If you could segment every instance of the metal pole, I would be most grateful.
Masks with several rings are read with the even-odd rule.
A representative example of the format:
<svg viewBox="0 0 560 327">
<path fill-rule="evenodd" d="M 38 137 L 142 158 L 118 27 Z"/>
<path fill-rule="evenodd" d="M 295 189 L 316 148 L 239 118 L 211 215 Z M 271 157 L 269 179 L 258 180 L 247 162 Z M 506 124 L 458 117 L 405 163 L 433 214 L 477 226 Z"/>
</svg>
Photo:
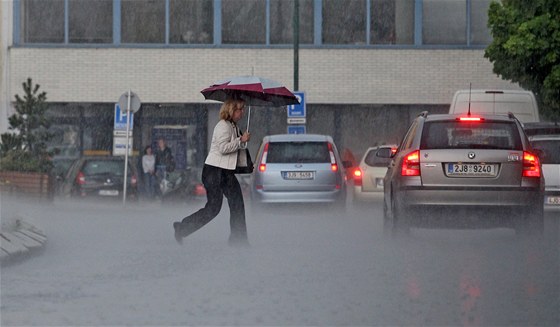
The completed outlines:
<svg viewBox="0 0 560 327">
<path fill-rule="evenodd" d="M 294 58 L 294 91 L 299 91 L 299 0 L 294 0 L 294 4 L 293 27 L 293 36 Z"/>
<path fill-rule="evenodd" d="M 125 165 L 124 172 L 123 193 L 123 206 L 126 202 L 127 190 L 127 180 L 128 164 L 129 142 L 130 119 L 130 115 L 131 95 L 131 91 L 129 88 L 127 99 L 127 103 L 126 128 L 126 138 Z"/>
<path fill-rule="evenodd" d="M 249 104 L 248 109 L 248 113 L 247 126 L 246 131 L 249 132 L 250 117 L 251 115 L 251 107 Z"/>
</svg>

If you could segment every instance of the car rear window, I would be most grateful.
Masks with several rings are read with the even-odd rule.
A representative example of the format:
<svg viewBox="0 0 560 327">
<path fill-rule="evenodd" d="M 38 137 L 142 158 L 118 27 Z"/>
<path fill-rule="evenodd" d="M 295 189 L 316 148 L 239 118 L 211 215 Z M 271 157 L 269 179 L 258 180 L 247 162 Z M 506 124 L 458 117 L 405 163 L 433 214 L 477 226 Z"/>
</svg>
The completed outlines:
<svg viewBox="0 0 560 327">
<path fill-rule="evenodd" d="M 423 130 L 421 144 L 421 149 L 440 149 L 463 148 L 494 149 L 522 150 L 522 143 L 516 123 L 502 122 L 492 122 L 488 121 L 476 122 L 442 121 L 434 121 L 425 123 Z"/>
<path fill-rule="evenodd" d="M 91 160 L 86 162 L 82 171 L 85 175 L 108 174 L 112 174 L 118 176 L 124 176 L 124 161 L 119 161 L 97 160 Z"/>
<path fill-rule="evenodd" d="M 267 163 L 330 163 L 330 157 L 327 142 L 270 142 L 268 148 L 267 159 Z"/>
<path fill-rule="evenodd" d="M 387 167 L 391 161 L 391 158 L 384 158 L 376 156 L 378 149 L 372 149 L 367 153 L 365 159 L 364 157 L 364 161 L 368 166 L 377 167 Z"/>
<path fill-rule="evenodd" d="M 560 140 L 540 140 L 531 142 L 533 148 L 542 150 L 543 154 L 540 157 L 542 164 L 560 164 Z"/>
</svg>

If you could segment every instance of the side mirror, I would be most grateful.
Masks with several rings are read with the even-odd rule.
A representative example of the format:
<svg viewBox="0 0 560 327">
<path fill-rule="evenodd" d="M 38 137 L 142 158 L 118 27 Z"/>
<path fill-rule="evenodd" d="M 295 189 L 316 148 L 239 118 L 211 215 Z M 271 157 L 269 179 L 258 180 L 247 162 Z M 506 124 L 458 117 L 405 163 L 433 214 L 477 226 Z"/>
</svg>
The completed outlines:
<svg viewBox="0 0 560 327">
<path fill-rule="evenodd" d="M 394 155 L 394 153 L 391 148 L 385 147 L 384 148 L 380 148 L 376 153 L 377 158 L 378 157 L 385 158 L 392 158 Z"/>
</svg>

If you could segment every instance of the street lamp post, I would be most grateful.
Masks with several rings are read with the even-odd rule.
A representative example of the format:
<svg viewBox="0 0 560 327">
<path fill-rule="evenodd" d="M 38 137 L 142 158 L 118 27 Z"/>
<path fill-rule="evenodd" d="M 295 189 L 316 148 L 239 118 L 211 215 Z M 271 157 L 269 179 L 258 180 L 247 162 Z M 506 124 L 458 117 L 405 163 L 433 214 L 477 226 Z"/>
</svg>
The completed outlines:
<svg viewBox="0 0 560 327">
<path fill-rule="evenodd" d="M 293 37 L 294 59 L 294 91 L 299 91 L 299 0 L 294 0 L 293 28 Z"/>
</svg>

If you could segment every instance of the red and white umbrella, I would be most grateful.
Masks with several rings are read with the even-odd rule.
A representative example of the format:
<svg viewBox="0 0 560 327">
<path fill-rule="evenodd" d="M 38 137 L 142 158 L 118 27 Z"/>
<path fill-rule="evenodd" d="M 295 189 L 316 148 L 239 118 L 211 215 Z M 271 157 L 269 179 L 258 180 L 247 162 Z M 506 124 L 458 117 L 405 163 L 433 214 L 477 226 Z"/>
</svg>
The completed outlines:
<svg viewBox="0 0 560 327">
<path fill-rule="evenodd" d="M 229 98 L 243 99 L 248 106 L 283 106 L 295 104 L 299 104 L 297 97 L 290 91 L 286 87 L 275 81 L 255 76 L 240 76 L 222 80 L 215 83 L 211 86 L 201 91 L 205 98 L 211 100 L 224 101 Z"/>
</svg>

